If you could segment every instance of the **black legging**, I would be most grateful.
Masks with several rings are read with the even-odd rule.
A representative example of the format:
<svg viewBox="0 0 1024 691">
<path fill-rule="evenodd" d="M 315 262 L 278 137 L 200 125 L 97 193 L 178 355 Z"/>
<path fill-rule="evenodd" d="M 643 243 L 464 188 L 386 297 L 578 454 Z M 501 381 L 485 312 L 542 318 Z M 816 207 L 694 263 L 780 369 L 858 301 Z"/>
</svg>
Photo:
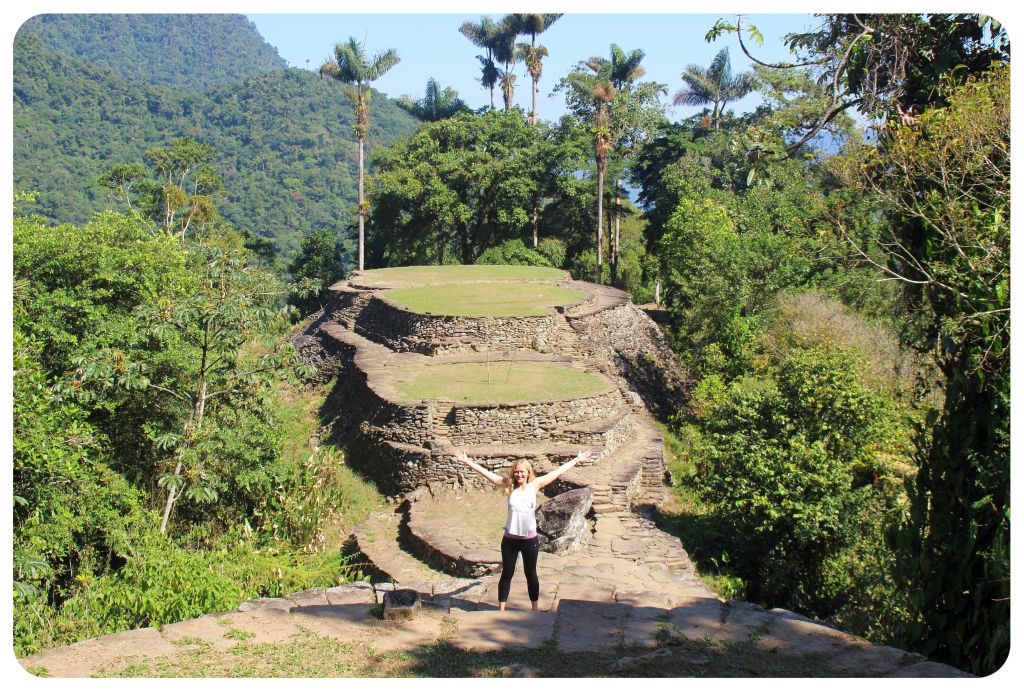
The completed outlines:
<svg viewBox="0 0 1024 691">
<path fill-rule="evenodd" d="M 509 595 L 511 583 L 515 570 L 518 553 L 522 552 L 525 573 L 531 602 L 539 601 L 539 582 L 536 568 L 539 551 L 539 541 L 538 537 L 527 539 L 517 539 L 504 536 L 501 543 L 502 565 L 502 571 L 499 582 L 498 595 L 499 602 L 507 602 Z"/>
</svg>

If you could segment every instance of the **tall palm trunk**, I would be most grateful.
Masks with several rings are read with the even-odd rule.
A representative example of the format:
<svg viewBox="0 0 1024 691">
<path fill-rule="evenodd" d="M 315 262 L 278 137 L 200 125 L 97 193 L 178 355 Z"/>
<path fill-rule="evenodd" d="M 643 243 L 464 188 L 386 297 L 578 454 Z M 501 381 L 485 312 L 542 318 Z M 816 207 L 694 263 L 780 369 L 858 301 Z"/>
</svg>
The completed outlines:
<svg viewBox="0 0 1024 691">
<path fill-rule="evenodd" d="M 528 118 L 528 124 L 533 127 L 537 122 L 537 96 L 539 89 L 539 82 L 540 74 L 536 73 L 532 70 L 530 70 L 532 79 L 532 98 L 531 111 Z"/>
<path fill-rule="evenodd" d="M 595 282 L 601 285 L 603 249 L 603 198 L 604 178 L 606 165 L 606 161 L 603 156 L 599 156 L 597 163 L 598 181 L 597 208 L 597 236 L 596 275 Z"/>
<path fill-rule="evenodd" d="M 620 229 L 621 215 L 621 179 L 617 179 L 615 185 L 616 194 L 614 214 L 614 233 L 612 234 L 610 229 L 611 239 L 611 285 L 617 288 L 617 268 L 619 256 Z"/>
<path fill-rule="evenodd" d="M 364 270 L 365 219 L 364 196 L 364 138 L 360 136 L 358 142 L 358 227 L 358 266 L 360 272 Z"/>
<path fill-rule="evenodd" d="M 357 82 L 357 102 L 356 106 L 357 114 L 358 162 L 358 270 L 364 271 L 365 233 L 365 216 L 366 210 L 364 200 L 364 145 L 368 124 L 368 104 L 364 99 L 361 82 Z"/>
</svg>

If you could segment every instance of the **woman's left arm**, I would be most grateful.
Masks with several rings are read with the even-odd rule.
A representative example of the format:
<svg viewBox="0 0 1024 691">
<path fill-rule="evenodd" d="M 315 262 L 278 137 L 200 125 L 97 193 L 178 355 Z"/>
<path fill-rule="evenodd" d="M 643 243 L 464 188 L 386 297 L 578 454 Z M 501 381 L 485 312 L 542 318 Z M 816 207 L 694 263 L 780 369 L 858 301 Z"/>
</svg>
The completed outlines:
<svg viewBox="0 0 1024 691">
<path fill-rule="evenodd" d="M 554 482 L 557 478 L 580 462 L 589 460 L 594 454 L 590 451 L 581 451 L 577 456 L 553 470 L 543 475 L 536 478 L 534 482 L 537 489 L 541 489 Z"/>
</svg>

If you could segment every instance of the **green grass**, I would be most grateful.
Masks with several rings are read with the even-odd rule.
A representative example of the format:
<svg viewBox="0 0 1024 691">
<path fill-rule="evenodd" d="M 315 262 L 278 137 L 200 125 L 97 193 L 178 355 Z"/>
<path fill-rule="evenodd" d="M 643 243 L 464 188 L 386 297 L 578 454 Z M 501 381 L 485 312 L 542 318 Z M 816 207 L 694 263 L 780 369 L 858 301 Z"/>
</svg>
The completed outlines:
<svg viewBox="0 0 1024 691">
<path fill-rule="evenodd" d="M 442 266 L 420 266 L 387 268 L 364 271 L 357 276 L 355 282 L 365 287 L 401 287 L 464 281 L 550 281 L 568 279 L 567 271 L 552 268 L 504 265 L 444 265 Z"/>
<path fill-rule="evenodd" d="M 451 316 L 483 317 L 528 316 L 543 316 L 550 313 L 550 308 L 555 305 L 570 305 L 580 301 L 586 296 L 583 292 L 561 286 L 543 283 L 521 282 L 512 283 L 498 282 L 494 283 L 452 283 L 411 287 L 382 291 L 381 296 L 414 312 Z"/>
<path fill-rule="evenodd" d="M 585 397 L 610 390 L 610 383 L 589 373 L 548 363 L 525 361 L 497 361 L 450 363 L 427 366 L 414 371 L 398 370 L 392 383 L 397 392 L 411 400 L 446 398 L 451 400 L 473 404 L 486 403 L 534 402 Z"/>
<path fill-rule="evenodd" d="M 373 644 L 378 637 L 386 637 L 392 629 L 388 622 L 377 622 L 368 639 L 348 642 L 304 631 L 283 642 L 257 644 L 243 641 L 221 652 L 208 642 L 179 643 L 176 655 L 148 659 L 132 656 L 93 675 L 107 677 L 251 678 L 256 677 L 291 678 L 500 678 L 504 667 L 525 664 L 546 678 L 633 677 L 664 678 L 689 677 L 792 677 L 835 676 L 835 672 L 827 671 L 819 655 L 790 656 L 773 653 L 750 642 L 727 644 L 715 641 L 685 641 L 671 648 L 672 655 L 651 660 L 640 667 L 618 674 L 611 671 L 612 665 L 622 657 L 647 654 L 650 649 L 624 648 L 606 651 L 566 652 L 550 641 L 534 649 L 514 648 L 490 652 L 467 651 L 451 645 L 449 639 L 454 630 L 454 623 L 435 641 L 408 650 L 382 651 Z"/>
<path fill-rule="evenodd" d="M 329 516 L 325 517 L 314 512 L 307 516 L 297 516 L 295 520 L 305 519 L 312 526 L 327 518 L 321 529 L 329 538 L 323 548 L 340 547 L 344 534 L 386 503 L 384 497 L 373 483 L 363 478 L 346 465 L 343 452 L 328 443 L 315 448 L 315 433 L 319 423 L 318 415 L 326 396 L 326 390 L 319 388 L 303 388 L 288 382 L 280 382 L 278 388 L 281 402 L 278 414 L 284 438 L 282 458 L 286 466 L 311 475 L 311 487 L 298 498 L 299 503 L 307 503 L 311 506 L 330 506 Z M 320 494 L 318 502 L 307 502 L 315 492 Z M 315 476 L 309 466 L 318 465 Z"/>
</svg>

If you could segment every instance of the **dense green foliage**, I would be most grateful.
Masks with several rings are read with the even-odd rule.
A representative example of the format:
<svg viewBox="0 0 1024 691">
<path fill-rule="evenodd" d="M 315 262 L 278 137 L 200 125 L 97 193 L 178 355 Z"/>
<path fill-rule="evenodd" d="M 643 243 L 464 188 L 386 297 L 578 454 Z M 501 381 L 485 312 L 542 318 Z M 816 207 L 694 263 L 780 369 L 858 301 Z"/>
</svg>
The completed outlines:
<svg viewBox="0 0 1024 691">
<path fill-rule="evenodd" d="M 843 628 L 984 674 L 999 669 L 1009 645 L 1009 43 L 999 24 L 979 15 L 824 15 L 821 28 L 786 39 L 806 69 L 758 67 L 728 94 L 726 52 L 708 69 L 721 79 L 697 94 L 704 67 L 690 65 L 685 85 L 711 111 L 674 124 L 663 119 L 663 85 L 642 81 L 642 49 L 582 61 L 559 82 L 571 114 L 547 124 L 515 108 L 471 114 L 432 81 L 422 102 L 403 102 L 423 123 L 382 97 L 366 106 L 366 79 L 357 84 L 354 115 L 341 85 L 282 65 L 238 16 L 42 16 L 26 23 L 14 45 L 14 178 L 19 212 L 13 234 L 14 628 L 18 653 L 132 626 L 155 624 L 230 606 L 241 599 L 335 581 L 351 572 L 340 552 L 317 553 L 329 521 L 358 516 L 378 499 L 355 482 L 334 448 L 310 449 L 312 405 L 277 377 L 291 355 L 278 338 L 288 325 L 286 296 L 306 314 L 319 308 L 324 288 L 353 266 L 355 219 L 366 213 L 368 265 L 461 264 L 460 272 L 486 271 L 480 264 L 554 267 L 627 289 L 637 303 L 661 298 L 665 331 L 693 383 L 689 403 L 665 423 L 682 511 L 663 518 L 720 591 L 827 619 Z M 482 85 L 511 99 L 517 55 L 537 78 L 546 50 L 520 14 L 457 29 L 484 50 Z M 366 204 L 357 207 L 358 151 L 364 135 L 372 159 Z M 766 100 L 739 117 L 723 106 L 753 84 Z M 757 37 L 748 25 L 720 20 L 708 36 Z M 855 110 L 872 119 L 873 135 L 865 138 L 847 115 Z M 639 211 L 619 183 L 632 183 Z M 532 40 L 513 50 L 516 31 Z"/>
<path fill-rule="evenodd" d="M 906 280 L 911 297 L 926 316 L 922 336 L 936 345 L 935 356 L 947 382 L 944 408 L 922 428 L 917 477 L 908 487 L 912 507 L 892 536 L 902 555 L 899 576 L 923 583 L 913 601 L 920 618 L 914 621 L 908 638 L 922 651 L 983 673 L 1000 667 L 1009 652 L 1010 447 L 1009 272 L 1010 217 L 1009 176 L 1009 68 L 1004 66 L 960 83 L 951 80 L 941 92 L 947 106 L 924 112 L 918 122 L 887 130 L 882 154 L 869 154 L 870 183 L 888 203 L 896 220 L 891 238 L 884 238 L 891 272 Z M 894 167 L 906 172 L 898 178 L 891 173 Z"/>
<path fill-rule="evenodd" d="M 337 459 L 324 453 L 286 453 L 279 386 L 268 378 L 282 362 L 270 347 L 253 342 L 257 337 L 271 335 L 266 319 L 277 312 L 271 282 L 262 270 L 247 266 L 237 237 L 230 233 L 187 242 L 144 220 L 106 212 L 84 226 L 53 225 L 41 218 L 14 218 L 14 523 L 15 639 L 19 653 L 132 627 L 155 625 L 230 607 L 247 598 L 337 582 L 352 573 L 339 552 L 303 555 L 300 549 L 322 544 L 323 523 L 352 499 L 324 481 L 338 476 Z"/>
<path fill-rule="evenodd" d="M 533 200 L 548 191 L 542 187 L 546 172 L 558 166 L 561 153 L 544 131 L 528 126 L 519 111 L 501 112 L 493 111 L 481 116 L 466 114 L 422 125 L 412 137 L 377 153 L 373 159 L 378 171 L 370 186 L 371 207 L 369 249 L 372 264 L 473 263 L 482 251 L 508 240 L 527 237 Z"/>
<path fill-rule="evenodd" d="M 318 79 L 315 73 L 297 69 L 275 70 L 187 91 L 128 80 L 85 61 L 46 50 L 40 40 L 26 29 L 16 37 L 14 52 L 14 182 L 16 189 L 40 192 L 37 202 L 24 204 L 24 209 L 63 222 L 83 223 L 113 202 L 98 180 L 114 166 L 142 161 L 147 150 L 186 136 L 214 149 L 212 162 L 226 190 L 214 200 L 221 215 L 244 234 L 272 241 L 276 252 L 290 259 L 306 234 L 325 227 L 347 233 L 355 219 L 357 171 L 356 142 L 349 136 L 355 119 L 338 85 Z M 367 143 L 369 151 L 410 133 L 417 121 L 384 97 L 372 101 Z"/>
<path fill-rule="evenodd" d="M 126 81 L 156 84 L 194 91 L 217 84 L 237 81 L 261 73 L 283 70 L 287 65 L 274 48 L 263 40 L 253 23 L 241 15 L 219 14 L 44 14 L 30 18 L 19 28 L 19 33 L 30 32 L 38 36 L 48 51 L 63 54 L 113 72 Z"/>
</svg>

